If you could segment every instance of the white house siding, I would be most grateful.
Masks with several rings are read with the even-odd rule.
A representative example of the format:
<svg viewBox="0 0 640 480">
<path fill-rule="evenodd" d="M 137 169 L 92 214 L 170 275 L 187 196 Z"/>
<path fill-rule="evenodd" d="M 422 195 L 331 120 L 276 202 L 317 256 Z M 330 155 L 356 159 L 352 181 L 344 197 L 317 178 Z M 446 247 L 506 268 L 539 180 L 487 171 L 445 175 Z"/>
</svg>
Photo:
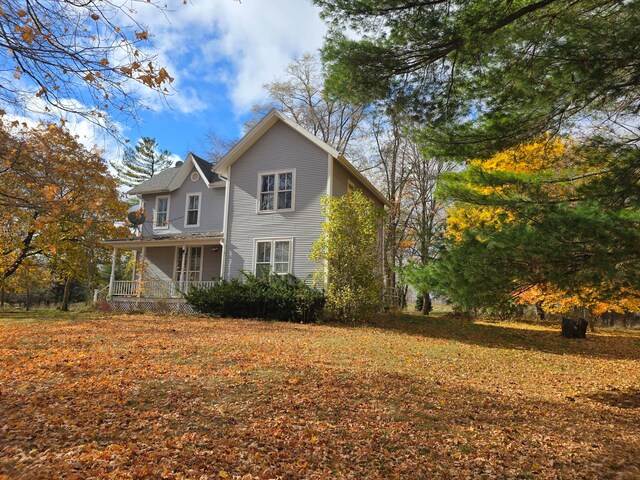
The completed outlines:
<svg viewBox="0 0 640 480">
<path fill-rule="evenodd" d="M 292 273 L 302 280 L 310 277 L 320 266 L 308 258 L 313 242 L 319 238 L 324 219 L 320 210 L 320 199 L 326 192 L 328 169 L 327 153 L 288 126 L 278 121 L 231 166 L 230 187 L 225 278 L 237 277 L 242 270 L 254 271 L 254 246 L 256 238 L 293 238 L 293 250 Z M 284 169 L 295 170 L 295 211 L 257 214 L 258 173 Z"/>
<path fill-rule="evenodd" d="M 208 232 L 221 232 L 223 227 L 225 188 L 209 188 L 201 177 L 195 183 L 190 178 L 192 173 L 197 171 L 193 168 L 180 188 L 168 194 L 157 194 L 161 195 L 170 195 L 169 216 L 169 229 L 153 229 L 152 221 L 156 205 L 156 195 L 143 195 L 144 207 L 147 214 L 147 221 L 143 226 L 143 236 L 150 236 L 154 234 L 166 234 Z M 186 198 L 188 193 L 197 193 L 201 193 L 200 221 L 198 227 L 185 227 L 185 214 Z"/>
</svg>

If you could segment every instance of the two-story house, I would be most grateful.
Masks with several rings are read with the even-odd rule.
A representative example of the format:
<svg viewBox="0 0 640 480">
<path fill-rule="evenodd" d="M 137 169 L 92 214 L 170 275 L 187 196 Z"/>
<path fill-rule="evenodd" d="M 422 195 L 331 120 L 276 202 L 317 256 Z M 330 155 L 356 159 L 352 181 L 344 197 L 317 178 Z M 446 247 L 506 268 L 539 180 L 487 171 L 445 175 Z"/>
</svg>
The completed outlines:
<svg viewBox="0 0 640 480">
<path fill-rule="evenodd" d="M 339 152 L 279 112 L 273 110 L 260 120 L 215 166 L 191 153 L 182 164 L 165 170 L 130 190 L 129 194 L 138 196 L 146 214 L 139 237 L 105 242 L 114 248 L 112 272 L 107 299 L 113 307 L 125 309 L 132 304 L 145 306 L 159 297 L 178 307 L 184 303 L 180 295 L 192 285 L 204 285 L 218 278 L 233 278 L 246 271 L 262 275 L 269 271 L 278 274 L 290 273 L 301 279 L 309 278 L 321 266 L 309 259 L 312 244 L 320 237 L 324 217 L 321 212 L 322 195 L 342 196 L 352 189 L 361 189 L 379 209 L 389 204 L 384 196 Z M 114 276 L 118 252 L 123 249 L 136 251 L 136 269 L 130 281 L 116 281 Z"/>
</svg>

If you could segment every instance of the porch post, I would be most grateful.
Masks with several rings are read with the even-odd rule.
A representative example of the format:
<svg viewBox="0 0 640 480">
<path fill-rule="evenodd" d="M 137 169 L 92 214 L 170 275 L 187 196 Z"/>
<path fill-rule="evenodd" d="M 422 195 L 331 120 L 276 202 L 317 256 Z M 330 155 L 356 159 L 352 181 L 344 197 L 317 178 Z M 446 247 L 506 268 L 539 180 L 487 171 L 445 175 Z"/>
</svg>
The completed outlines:
<svg viewBox="0 0 640 480">
<path fill-rule="evenodd" d="M 137 269 L 138 256 L 137 255 L 137 250 L 134 249 L 133 251 L 134 257 L 134 261 L 132 274 L 131 281 L 134 282 L 136 277 Z"/>
<path fill-rule="evenodd" d="M 117 258 L 118 249 L 119 248 L 115 247 L 113 248 L 112 261 L 111 270 L 109 284 L 108 293 L 108 297 L 111 298 L 113 293 L 114 286 L 115 280 L 115 273 Z"/>
<path fill-rule="evenodd" d="M 222 280 L 225 269 L 225 265 L 226 247 L 225 243 L 222 239 L 220 242 L 221 255 L 220 268 L 219 278 Z"/>
<path fill-rule="evenodd" d="M 185 287 L 186 283 L 185 276 L 186 278 L 186 267 L 188 250 L 186 245 L 183 245 L 182 249 L 183 249 L 182 263 L 181 268 L 181 272 L 179 280 L 179 290 L 183 292 L 184 292 Z"/>
<path fill-rule="evenodd" d="M 138 285 L 137 298 L 140 298 L 141 296 L 143 285 L 144 269 L 145 271 L 144 265 L 145 267 L 146 253 L 146 246 L 142 245 L 141 258 L 141 264 L 139 270 L 138 268 L 139 274 L 139 280 Z"/>
</svg>

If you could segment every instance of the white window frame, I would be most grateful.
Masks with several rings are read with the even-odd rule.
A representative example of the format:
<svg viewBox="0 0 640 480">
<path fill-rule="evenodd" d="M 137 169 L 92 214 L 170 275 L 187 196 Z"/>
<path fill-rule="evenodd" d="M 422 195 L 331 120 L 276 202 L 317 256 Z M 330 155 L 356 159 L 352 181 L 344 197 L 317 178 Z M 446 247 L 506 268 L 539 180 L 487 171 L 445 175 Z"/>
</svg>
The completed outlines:
<svg viewBox="0 0 640 480">
<path fill-rule="evenodd" d="M 253 258 L 253 274 L 257 276 L 258 243 L 269 242 L 271 243 L 270 269 L 270 274 L 281 275 L 291 274 L 293 270 L 294 246 L 294 237 L 269 237 L 265 238 L 258 238 L 254 239 Z M 289 250 L 288 267 L 287 272 L 282 272 L 276 273 L 274 268 L 275 262 L 275 242 L 289 242 Z"/>
<path fill-rule="evenodd" d="M 272 171 L 258 172 L 257 189 L 257 193 L 256 212 L 259 214 L 272 214 L 280 212 L 290 212 L 295 211 L 296 174 L 296 169 L 292 168 L 284 169 Z M 292 173 L 291 208 L 285 208 L 287 209 L 278 208 L 278 198 L 279 188 L 278 175 L 285 173 Z M 261 200 L 261 194 L 262 176 L 274 175 L 274 210 L 260 210 Z"/>
<path fill-rule="evenodd" d="M 160 195 L 155 197 L 154 219 L 153 226 L 154 230 L 169 229 L 169 221 L 170 203 L 171 199 L 170 195 Z M 158 204 L 161 199 L 167 199 L 166 220 L 165 225 L 158 225 L 157 221 L 158 211 Z"/>
<path fill-rule="evenodd" d="M 205 250 L 204 245 L 191 245 L 186 247 L 186 254 L 187 256 L 185 264 L 186 272 L 185 271 L 187 279 L 190 273 L 192 273 L 189 269 L 190 260 L 193 248 L 201 248 L 201 250 L 198 280 L 194 281 L 202 281 L 203 266 L 204 262 L 203 262 Z M 178 269 L 178 263 L 179 253 L 183 246 L 176 246 L 174 255 L 173 280 L 176 282 L 184 279 L 178 279 L 178 273 L 181 269 L 181 265 Z"/>
<path fill-rule="evenodd" d="M 185 199 L 185 204 L 184 227 L 186 228 L 196 228 L 200 226 L 201 213 L 202 209 L 202 197 L 201 192 L 194 192 L 190 193 L 187 193 Z M 189 202 L 190 197 L 198 197 L 197 222 L 196 224 L 188 224 Z"/>
</svg>

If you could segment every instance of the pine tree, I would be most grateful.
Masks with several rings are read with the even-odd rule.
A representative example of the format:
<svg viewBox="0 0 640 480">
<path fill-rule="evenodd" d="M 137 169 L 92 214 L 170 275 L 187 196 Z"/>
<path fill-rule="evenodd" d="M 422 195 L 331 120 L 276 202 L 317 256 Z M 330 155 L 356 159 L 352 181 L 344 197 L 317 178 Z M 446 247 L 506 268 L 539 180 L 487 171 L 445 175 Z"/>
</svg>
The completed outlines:
<svg viewBox="0 0 640 480">
<path fill-rule="evenodd" d="M 132 187 L 150 178 L 159 172 L 167 168 L 171 165 L 171 153 L 167 150 L 160 151 L 156 140 L 149 137 L 142 137 L 134 148 L 130 148 L 126 150 L 121 162 L 113 164 L 121 183 L 127 186 Z"/>
<path fill-rule="evenodd" d="M 466 171 L 448 174 L 440 187 L 440 194 L 455 202 L 449 212 L 447 223 L 447 244 L 433 275 L 437 279 L 440 290 L 463 309 L 510 308 L 526 300 L 538 303 L 550 295 L 555 311 L 559 302 L 584 307 L 594 312 L 609 308 L 623 310 L 633 305 L 640 289 L 640 214 L 638 207 L 640 194 L 637 177 L 627 176 L 628 168 L 616 170 L 616 166 L 623 164 L 638 169 L 640 164 L 634 147 L 621 146 L 616 152 L 608 152 L 567 139 L 543 138 L 499 153 L 487 161 L 473 161 Z"/>
</svg>

